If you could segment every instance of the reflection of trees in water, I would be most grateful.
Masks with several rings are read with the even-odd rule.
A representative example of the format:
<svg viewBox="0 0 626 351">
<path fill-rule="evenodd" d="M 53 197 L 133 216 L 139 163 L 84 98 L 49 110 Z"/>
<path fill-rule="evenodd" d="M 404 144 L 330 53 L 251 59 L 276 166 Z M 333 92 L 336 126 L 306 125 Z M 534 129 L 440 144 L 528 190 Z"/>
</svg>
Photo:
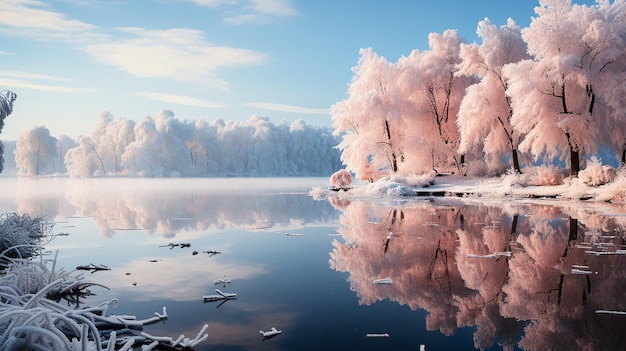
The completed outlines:
<svg viewBox="0 0 626 351">
<path fill-rule="evenodd" d="M 344 242 L 334 241 L 330 261 L 331 269 L 350 273 L 350 288 L 357 293 L 359 303 L 368 305 L 380 300 L 389 299 L 416 309 L 428 310 L 426 327 L 451 336 L 459 327 L 475 327 L 474 346 L 483 349 L 499 343 L 505 349 L 512 349 L 516 346 L 531 350 L 558 349 L 611 349 L 626 344 L 626 335 L 622 332 L 626 322 L 623 316 L 595 314 L 596 310 L 626 310 L 623 292 L 626 285 L 626 255 L 606 255 L 624 247 L 625 236 L 622 216 L 604 216 L 589 210 L 563 208 L 541 205 L 474 206 L 446 201 L 441 203 L 413 202 L 395 206 L 378 203 L 353 202 L 342 206 L 340 233 Z M 373 284 L 374 279 L 391 277 L 394 284 L 384 286 Z"/>
<path fill-rule="evenodd" d="M 53 192 L 46 196 L 20 191 L 16 197 L 17 206 L 22 213 L 44 213 L 52 217 L 92 217 L 104 237 L 114 236 L 116 230 L 134 230 L 139 229 L 165 236 L 175 236 L 177 232 L 185 230 L 199 230 L 232 228 L 259 229 L 320 223 L 325 223 L 337 218 L 337 212 L 328 202 L 314 201 L 308 196 L 287 193 L 279 194 L 275 191 L 265 193 L 261 190 L 238 190 L 184 187 L 176 189 L 167 189 L 151 187 L 122 188 L 116 189 L 109 186 L 99 188 L 96 182 L 92 182 L 92 186 L 87 188 L 83 186 L 69 187 L 63 191 Z"/>
</svg>

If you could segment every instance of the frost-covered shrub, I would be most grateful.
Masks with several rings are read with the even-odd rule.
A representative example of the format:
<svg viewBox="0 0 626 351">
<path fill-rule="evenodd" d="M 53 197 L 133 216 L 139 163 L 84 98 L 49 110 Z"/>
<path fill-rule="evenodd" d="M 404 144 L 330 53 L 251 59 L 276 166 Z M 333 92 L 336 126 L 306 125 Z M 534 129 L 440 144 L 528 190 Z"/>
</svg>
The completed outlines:
<svg viewBox="0 0 626 351">
<path fill-rule="evenodd" d="M 56 302 L 58 297 L 88 293 L 87 288 L 98 284 L 82 281 L 82 274 L 77 276 L 54 270 L 56 259 L 52 260 L 52 268 L 48 268 L 42 259 L 38 260 L 4 257 L 9 263 L 0 276 L 0 351 L 11 350 L 31 350 L 54 351 L 60 350 L 87 351 L 114 350 L 129 351 L 138 346 L 145 351 L 157 348 L 174 349 L 190 349 L 207 339 L 207 324 L 202 328 L 195 338 L 191 339 L 181 336 L 177 338 L 153 336 L 141 331 L 144 326 L 167 319 L 166 309 L 152 317 L 141 320 L 133 316 L 109 314 L 110 307 L 117 305 L 117 300 L 111 300 L 96 306 L 80 307 L 77 300 L 70 304 Z M 119 337 L 115 331 L 124 330 Z"/>
<path fill-rule="evenodd" d="M 206 324 L 193 340 L 182 335 L 176 339 L 151 335 L 139 331 L 146 325 L 167 319 L 166 309 L 152 317 L 140 321 L 133 316 L 117 315 L 110 315 L 108 311 L 110 306 L 117 304 L 117 300 L 111 300 L 94 307 L 84 305 L 80 299 L 91 294 L 89 287 L 102 285 L 85 281 L 82 274 L 75 275 L 56 268 L 56 256 L 53 260 L 45 259 L 40 246 L 44 240 L 52 240 L 53 221 L 45 216 L 33 217 L 12 213 L 0 214 L 0 286 L 0 351 L 29 350 L 54 351 L 58 350 L 89 351 L 112 350 L 116 348 L 120 351 L 131 351 L 134 344 L 140 346 L 145 351 L 157 348 L 176 349 L 187 349 L 197 345 L 208 337 Z M 124 335 L 119 338 L 116 334 L 115 330 L 124 330 Z M 40 256 L 38 260 L 32 258 L 36 255 Z M 136 333 L 129 330 L 139 330 Z"/>
<path fill-rule="evenodd" d="M 598 197 L 598 200 L 609 201 L 613 203 L 619 203 L 626 204 L 626 167 L 621 167 L 616 171 L 616 176 L 614 181 L 606 185 L 606 189 L 603 191 L 604 195 L 602 196 L 605 198 Z"/>
<path fill-rule="evenodd" d="M 531 169 L 525 169 L 530 172 L 530 185 L 540 186 L 553 185 L 563 185 L 564 175 L 562 170 L 556 167 L 551 165 L 547 166 L 538 166 Z"/>
<path fill-rule="evenodd" d="M 365 187 L 365 194 L 370 195 L 385 195 L 397 197 L 398 196 L 415 196 L 416 192 L 410 187 L 402 183 L 390 180 L 388 176 L 373 183 L 369 184 Z"/>
<path fill-rule="evenodd" d="M 7 251 L 5 255 L 9 257 L 28 257 L 34 255 L 34 247 L 48 241 L 52 238 L 52 229 L 55 223 L 49 217 L 43 216 L 32 217 L 28 214 L 8 213 L 0 213 L 0 253 Z"/>
<path fill-rule="evenodd" d="M 331 175 L 330 180 L 331 185 L 341 188 L 345 188 L 349 187 L 352 183 L 352 174 L 348 171 L 345 169 L 341 169 Z"/>
<path fill-rule="evenodd" d="M 321 187 L 313 187 L 309 192 L 309 194 L 313 199 L 318 200 L 322 199 L 327 197 L 326 190 L 325 190 Z"/>
<path fill-rule="evenodd" d="M 509 168 L 505 174 L 501 176 L 503 185 L 510 187 L 517 185 L 522 186 L 526 186 L 530 185 L 531 179 L 530 174 L 524 173 L 520 173 L 516 172 L 513 168 Z"/>
<path fill-rule="evenodd" d="M 602 165 L 601 161 L 598 158 L 594 157 L 587 162 L 587 167 L 583 170 L 579 172 L 579 178 L 586 184 L 594 187 L 606 184 L 614 181 L 617 175 L 617 171 L 614 167 L 607 165 Z"/>
</svg>

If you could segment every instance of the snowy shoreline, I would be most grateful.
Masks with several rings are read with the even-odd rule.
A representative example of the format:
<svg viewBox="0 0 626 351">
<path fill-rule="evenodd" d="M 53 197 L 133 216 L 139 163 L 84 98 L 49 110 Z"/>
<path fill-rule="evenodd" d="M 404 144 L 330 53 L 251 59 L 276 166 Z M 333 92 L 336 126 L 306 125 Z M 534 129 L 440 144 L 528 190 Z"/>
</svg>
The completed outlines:
<svg viewBox="0 0 626 351">
<path fill-rule="evenodd" d="M 590 186 L 586 184 L 579 178 L 565 178 L 561 185 L 522 185 L 519 179 L 521 175 L 507 175 L 489 178 L 454 175 L 430 177 L 421 176 L 416 178 L 402 177 L 386 177 L 372 183 L 353 184 L 350 188 L 343 191 L 327 191 L 320 189 L 312 189 L 311 196 L 335 196 L 345 198 L 374 198 L 383 196 L 407 198 L 414 197 L 420 198 L 429 197 L 452 197 L 478 199 L 482 201 L 503 200 L 511 199 L 518 200 L 529 199 L 550 200 L 585 203 L 607 203 L 617 205 L 626 204 L 626 177 L 622 175 L 616 178 L 613 182 L 598 186 Z"/>
</svg>

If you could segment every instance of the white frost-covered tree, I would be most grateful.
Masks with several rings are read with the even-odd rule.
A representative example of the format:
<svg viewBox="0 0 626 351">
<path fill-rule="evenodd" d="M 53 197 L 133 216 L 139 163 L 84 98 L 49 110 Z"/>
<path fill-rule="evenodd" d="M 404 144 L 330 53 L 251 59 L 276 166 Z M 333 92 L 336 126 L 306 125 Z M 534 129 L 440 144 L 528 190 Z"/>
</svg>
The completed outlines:
<svg viewBox="0 0 626 351">
<path fill-rule="evenodd" d="M 134 140 L 126 146 L 121 158 L 123 167 L 128 174 L 136 176 L 162 177 L 189 176 L 198 175 L 195 172 L 194 157 L 205 153 L 197 149 L 203 144 L 195 133 L 196 124 L 189 121 L 181 121 L 175 118 L 174 112 L 170 110 L 160 110 L 154 118 L 147 116 L 140 122 L 135 125 L 134 132 Z"/>
<path fill-rule="evenodd" d="M 507 157 L 511 160 L 513 169 L 519 173 L 520 167 L 518 151 L 520 141 L 520 133 L 511 126 L 512 108 L 510 99 L 506 94 L 508 79 L 502 75 L 502 67 L 507 64 L 517 62 L 528 58 L 527 47 L 521 36 L 521 29 L 512 19 L 508 20 L 506 25 L 498 27 L 493 24 L 486 18 L 478 24 L 477 33 L 482 40 L 482 44 L 461 44 L 460 56 L 462 60 L 457 74 L 479 77 L 480 81 L 468 88 L 460 106 L 457 122 L 461 138 L 459 148 L 461 154 L 473 153 L 479 155 L 483 152 L 486 157 L 488 168 L 496 171 L 500 170 L 503 158 Z"/>
<path fill-rule="evenodd" d="M 116 120 L 112 114 L 108 111 L 103 111 L 98 116 L 98 120 L 94 129 L 88 136 L 82 136 L 78 138 L 77 145 L 72 148 L 67 152 L 65 160 L 67 171 L 70 176 L 87 177 L 96 175 L 101 176 L 111 174 L 122 174 L 121 157 L 127 145 L 134 140 L 134 121 L 123 118 Z"/>
<path fill-rule="evenodd" d="M 65 165 L 70 176 L 81 177 L 119 175 L 158 177 L 249 176 L 327 176 L 340 167 L 339 153 L 335 148 L 337 141 L 329 127 L 308 125 L 301 119 L 289 124 L 285 121 L 274 125 L 267 116 L 254 115 L 245 122 L 217 120 L 210 124 L 203 120 L 178 120 L 171 110 L 162 110 L 153 117 L 147 116 L 139 123 L 123 118 L 115 120 L 109 112 L 100 113 L 96 127 L 90 135 L 79 137 L 76 145 L 65 154 Z"/>
<path fill-rule="evenodd" d="M 5 118 L 12 113 L 14 101 L 16 100 L 17 96 L 14 92 L 10 91 L 0 91 L 0 134 L 4 126 L 4 122 Z M 4 164 L 4 146 L 0 140 L 0 173 L 2 173 Z"/>
<path fill-rule="evenodd" d="M 27 177 L 54 173 L 54 163 L 58 152 L 56 147 L 57 143 L 56 138 L 52 137 L 49 130 L 43 126 L 36 126 L 22 133 L 18 138 L 15 151 L 15 156 L 16 166 L 18 170 L 18 176 L 22 176 Z"/>
</svg>

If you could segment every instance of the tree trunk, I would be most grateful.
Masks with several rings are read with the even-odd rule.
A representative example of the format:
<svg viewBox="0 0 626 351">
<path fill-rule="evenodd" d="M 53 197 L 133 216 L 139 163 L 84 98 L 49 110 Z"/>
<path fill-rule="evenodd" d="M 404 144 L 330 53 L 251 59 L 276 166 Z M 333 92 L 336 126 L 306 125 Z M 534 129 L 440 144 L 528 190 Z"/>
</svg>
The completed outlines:
<svg viewBox="0 0 626 351">
<path fill-rule="evenodd" d="M 511 227 L 511 235 L 514 235 L 517 230 L 517 226 L 518 220 L 519 215 L 517 214 L 516 213 L 513 217 Z"/>
<path fill-rule="evenodd" d="M 578 174 L 580 170 L 580 155 L 579 151 L 575 148 L 571 141 L 570 135 L 569 132 L 565 132 L 567 140 L 570 150 L 570 176 L 574 177 L 578 177 Z"/>
<path fill-rule="evenodd" d="M 513 148 L 512 151 L 513 167 L 515 172 L 519 174 L 521 174 L 521 171 L 519 162 L 518 153 L 517 149 Z"/>
<path fill-rule="evenodd" d="M 388 120 L 385 120 L 385 127 L 388 140 L 388 144 L 391 150 L 392 164 L 392 170 L 395 174 L 398 170 L 397 159 L 397 157 L 394 150 L 393 149 L 391 139 L 390 129 Z"/>
<path fill-rule="evenodd" d="M 580 166 L 579 151 L 574 150 L 571 146 L 570 149 L 570 163 L 571 161 L 570 170 L 570 176 L 574 177 L 578 177 L 578 174 L 580 170 Z"/>
</svg>

